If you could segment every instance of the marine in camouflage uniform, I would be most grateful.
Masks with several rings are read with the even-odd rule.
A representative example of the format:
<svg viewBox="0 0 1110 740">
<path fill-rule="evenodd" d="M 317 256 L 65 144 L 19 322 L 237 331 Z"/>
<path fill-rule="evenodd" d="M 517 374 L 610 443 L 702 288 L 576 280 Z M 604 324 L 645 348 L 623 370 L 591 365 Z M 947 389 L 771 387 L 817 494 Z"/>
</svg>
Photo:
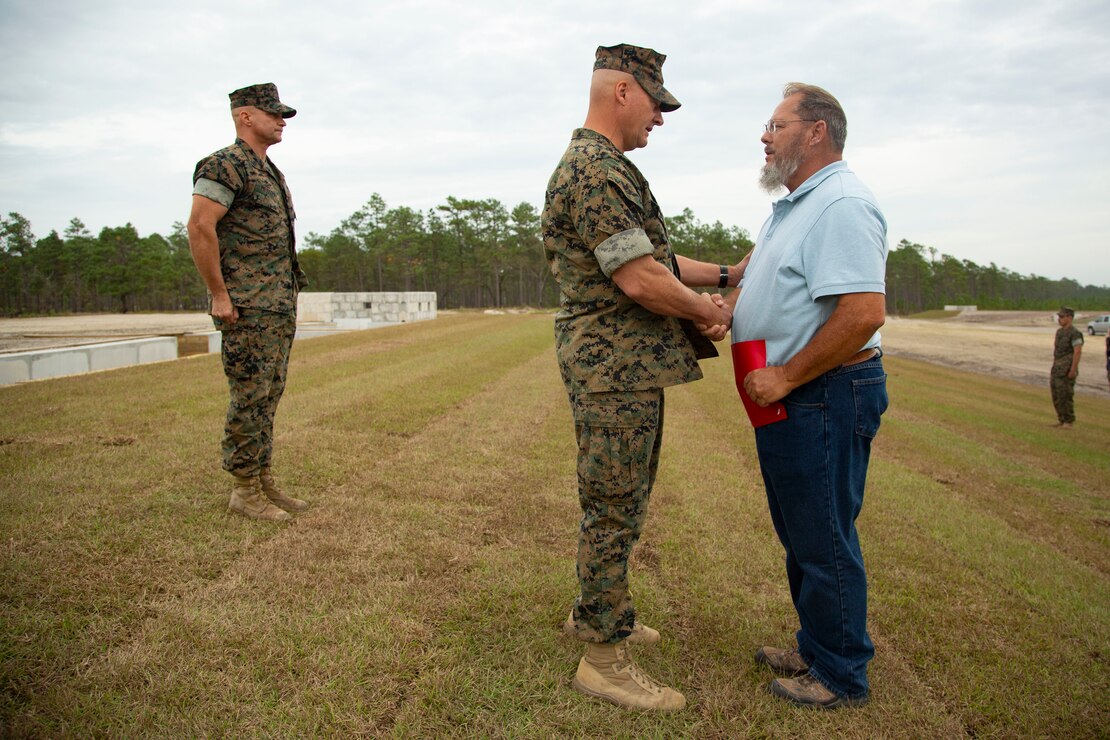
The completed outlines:
<svg viewBox="0 0 1110 740">
<path fill-rule="evenodd" d="M 545 256 L 561 292 L 561 309 L 555 320 L 556 355 L 572 409 L 578 447 L 577 478 L 582 517 L 579 534 L 577 568 L 580 591 L 564 629 L 581 640 L 594 644 L 619 644 L 634 634 L 637 625 L 628 583 L 628 559 L 643 527 L 659 460 L 664 416 L 664 387 L 701 379 L 691 322 L 695 313 L 666 315 L 650 308 L 650 296 L 635 298 L 622 289 L 617 271 L 662 266 L 673 288 L 697 310 L 706 303 L 677 280 L 677 260 L 670 247 L 662 214 L 645 178 L 623 152 L 647 143 L 632 125 L 632 138 L 591 128 L 596 102 L 591 96 L 591 112 L 584 127 L 577 130 L 548 183 L 542 220 Z M 594 69 L 629 73 L 655 103 L 655 126 L 662 123 L 661 112 L 675 110 L 680 104 L 662 87 L 661 65 L 665 57 L 649 49 L 622 45 L 598 48 Z M 685 702 L 676 691 L 663 703 L 601 692 L 579 684 L 584 669 L 580 666 L 575 688 L 631 707 L 675 709 Z M 705 317 L 720 315 L 707 309 Z"/>
<path fill-rule="evenodd" d="M 1050 373 L 1050 381 L 1053 404 L 1058 417 L 1057 426 L 1069 426 L 1075 422 L 1074 399 L 1074 389 L 1081 349 L 1084 342 L 1083 334 L 1073 326 L 1074 310 L 1068 307 L 1062 307 L 1057 315 L 1060 326 L 1055 335 L 1053 364 Z"/>
<path fill-rule="evenodd" d="M 641 530 L 658 463 L 663 419 L 663 388 L 702 378 L 695 351 L 676 318 L 654 313 L 624 294 L 609 276 L 617 268 L 646 253 L 672 270 L 674 263 L 658 204 L 639 170 L 605 136 L 587 129 L 578 129 L 548 186 L 543 217 L 545 253 L 561 292 L 561 309 L 555 320 L 556 351 L 562 378 L 570 397 L 579 447 L 578 466 L 579 498 L 584 513 L 579 542 L 578 571 L 581 593 L 573 609 L 579 637 L 597 643 L 627 638 L 635 622 L 627 581 L 627 560 Z"/>
<path fill-rule="evenodd" d="M 284 120 L 297 112 L 280 102 L 275 85 L 268 83 L 235 90 L 229 95 L 239 135 L 235 143 L 200 160 L 194 171 L 194 213 L 190 220 L 190 240 L 198 266 L 209 289 L 209 306 L 216 328 L 222 332 L 222 357 L 230 398 L 222 447 L 223 467 L 234 476 L 241 496 L 258 500 L 258 505 L 242 511 L 233 493 L 232 509 L 256 518 L 273 519 L 289 518 L 253 494 L 264 488 L 271 503 L 294 512 L 307 506 L 278 492 L 269 473 L 272 458 L 274 417 L 285 387 L 288 362 L 296 325 L 297 294 L 307 283 L 297 261 L 294 230 L 295 210 L 284 176 L 265 153 L 269 145 L 280 141 Z M 218 249 L 218 273 L 205 253 L 205 226 L 212 218 Z"/>
</svg>

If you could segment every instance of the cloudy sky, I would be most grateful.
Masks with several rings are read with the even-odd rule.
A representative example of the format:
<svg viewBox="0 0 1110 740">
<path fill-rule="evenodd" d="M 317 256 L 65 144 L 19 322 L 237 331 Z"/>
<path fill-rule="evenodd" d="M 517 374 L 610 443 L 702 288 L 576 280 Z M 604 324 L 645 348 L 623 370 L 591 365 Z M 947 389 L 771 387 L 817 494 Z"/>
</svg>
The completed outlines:
<svg viewBox="0 0 1110 740">
<path fill-rule="evenodd" d="M 1031 274 L 1110 286 L 1109 147 L 1103 133 L 1110 120 L 1110 4 L 1103 0 L 845 0 L 841 2 L 655 1 L 633 3 L 410 0 L 273 0 L 165 2 L 161 0 L 0 0 L 0 212 L 22 212 L 39 237 L 79 216 L 93 231 L 131 221 L 141 233 L 164 232 L 187 217 L 194 163 L 233 139 L 227 92 L 248 84 L 272 80 L 298 113 L 270 155 L 288 176 L 297 206 L 299 234 L 328 232 L 377 192 L 392 206 L 433 207 L 449 196 L 541 204 L 545 181 L 586 111 L 586 94 L 595 47 L 628 41 L 667 53 L 666 85 L 683 104 L 632 158 L 646 174 L 666 214 L 690 208 L 700 220 L 744 227 L 754 235 L 769 211 L 770 198 L 755 184 L 762 161 L 761 128 L 791 79 L 818 84 L 837 94 L 849 117 L 846 159 L 876 194 L 889 220 L 891 246 L 906 238 L 963 259 Z"/>
</svg>

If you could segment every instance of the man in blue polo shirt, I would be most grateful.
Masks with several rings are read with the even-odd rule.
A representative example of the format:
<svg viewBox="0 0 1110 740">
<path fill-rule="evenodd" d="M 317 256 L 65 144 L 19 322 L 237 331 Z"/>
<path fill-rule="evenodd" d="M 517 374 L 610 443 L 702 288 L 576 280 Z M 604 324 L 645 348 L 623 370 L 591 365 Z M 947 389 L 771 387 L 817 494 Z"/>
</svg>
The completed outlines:
<svg viewBox="0 0 1110 740">
<path fill-rule="evenodd" d="M 854 521 L 861 510 L 870 446 L 888 403 L 878 330 L 885 321 L 886 222 L 871 192 L 842 161 L 847 119 L 838 101 L 823 88 L 791 82 L 761 137 L 767 158 L 760 182 L 769 193 L 784 187 L 790 192 L 774 204 L 772 214 L 762 228 L 735 303 L 732 341 L 766 340 L 768 366 L 748 373 L 743 386 L 760 406 L 781 400 L 788 417 L 754 430 L 773 525 L 786 551 L 786 569 L 792 598 L 800 621 L 796 649 L 760 648 L 755 658 L 784 676 L 769 685 L 773 694 L 797 703 L 822 708 L 863 704 L 869 696 L 866 667 L 874 652 L 866 627 L 866 575 Z"/>
</svg>

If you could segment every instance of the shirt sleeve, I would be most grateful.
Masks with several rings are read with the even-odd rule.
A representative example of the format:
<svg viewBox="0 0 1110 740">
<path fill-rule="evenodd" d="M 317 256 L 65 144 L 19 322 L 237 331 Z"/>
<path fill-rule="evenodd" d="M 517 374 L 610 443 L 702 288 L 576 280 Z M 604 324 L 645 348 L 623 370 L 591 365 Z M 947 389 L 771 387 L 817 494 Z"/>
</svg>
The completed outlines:
<svg viewBox="0 0 1110 740">
<path fill-rule="evenodd" d="M 850 293 L 885 293 L 885 270 L 887 253 L 885 220 L 875 205 L 862 198 L 846 197 L 833 202 L 818 219 L 803 242 L 802 257 L 810 295 L 813 300 L 825 297 Z"/>
<path fill-rule="evenodd" d="M 593 251 L 604 273 L 609 276 L 624 264 L 639 257 L 654 253 L 654 249 L 644 229 L 644 206 L 641 193 L 629 176 L 616 168 L 607 168 L 596 178 L 585 178 L 577 207 L 572 215 L 576 231 L 582 236 L 587 248 Z"/>
<path fill-rule="evenodd" d="M 608 277 L 623 265 L 640 257 L 654 254 L 655 249 L 644 229 L 637 228 L 623 231 L 610 237 L 596 247 L 594 253 L 603 273 Z"/>
<path fill-rule="evenodd" d="M 218 182 L 203 177 L 196 180 L 194 184 L 193 194 L 202 196 L 216 202 L 226 208 L 230 208 L 234 200 L 235 194 L 229 188 Z"/>
<path fill-rule="evenodd" d="M 227 156 L 221 156 L 217 153 L 198 162 L 193 176 L 194 188 L 194 193 L 211 197 L 207 192 L 197 192 L 197 183 L 202 180 L 207 180 L 222 187 L 224 191 L 213 191 L 219 193 L 225 191 L 230 192 L 232 199 L 240 192 L 244 185 L 243 179 L 233 162 Z M 206 184 L 203 188 L 209 188 L 209 192 L 213 192 Z M 211 199 L 221 202 L 216 198 Z"/>
</svg>

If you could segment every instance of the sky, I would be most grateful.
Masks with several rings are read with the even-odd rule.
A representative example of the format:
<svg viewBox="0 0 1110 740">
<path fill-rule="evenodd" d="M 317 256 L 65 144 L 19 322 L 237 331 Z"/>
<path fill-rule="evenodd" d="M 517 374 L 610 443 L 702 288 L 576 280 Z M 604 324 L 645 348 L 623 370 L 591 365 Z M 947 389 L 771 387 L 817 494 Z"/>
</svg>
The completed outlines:
<svg viewBox="0 0 1110 740">
<path fill-rule="evenodd" d="M 0 213 L 22 213 L 40 238 L 79 217 L 93 232 L 131 222 L 141 234 L 168 233 L 189 215 L 192 170 L 199 158 L 234 141 L 227 93 L 256 82 L 276 82 L 283 101 L 299 110 L 269 154 L 287 176 L 296 205 L 298 235 L 327 234 L 377 192 L 391 207 L 434 208 L 449 196 L 541 205 L 547 179 L 585 113 L 595 47 L 628 42 L 666 53 L 665 85 L 684 105 L 652 133 L 648 147 L 630 153 L 668 216 L 689 208 L 701 222 L 740 226 L 756 236 L 775 199 L 756 184 L 764 153 L 759 135 L 789 80 L 821 85 L 840 99 L 849 120 L 845 160 L 876 195 L 889 223 L 890 247 L 905 239 L 980 265 L 1110 286 L 1109 146 L 1103 133 L 1110 120 L 1110 4 L 1104 0 L 954 0 L 749 2 L 745 0 L 642 1 L 637 3 L 410 0 L 272 0 L 165 2 L 158 0 L 0 0 Z"/>
</svg>

